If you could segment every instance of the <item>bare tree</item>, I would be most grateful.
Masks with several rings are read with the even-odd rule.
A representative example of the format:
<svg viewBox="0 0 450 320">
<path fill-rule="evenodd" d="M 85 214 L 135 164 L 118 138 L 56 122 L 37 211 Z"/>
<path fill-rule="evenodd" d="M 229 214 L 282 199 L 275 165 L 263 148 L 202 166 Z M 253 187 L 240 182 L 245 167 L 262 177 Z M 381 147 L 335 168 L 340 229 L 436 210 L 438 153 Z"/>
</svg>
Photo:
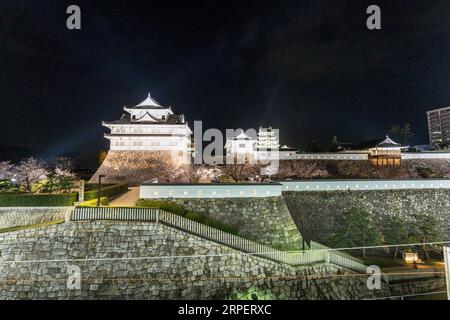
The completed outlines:
<svg viewBox="0 0 450 320">
<path fill-rule="evenodd" d="M 43 163 L 40 162 L 33 158 L 29 158 L 21 161 L 20 165 L 16 168 L 17 174 L 17 180 L 20 185 L 24 187 L 27 192 L 32 192 L 32 185 L 40 181 L 45 179 L 48 172 Z"/>
</svg>

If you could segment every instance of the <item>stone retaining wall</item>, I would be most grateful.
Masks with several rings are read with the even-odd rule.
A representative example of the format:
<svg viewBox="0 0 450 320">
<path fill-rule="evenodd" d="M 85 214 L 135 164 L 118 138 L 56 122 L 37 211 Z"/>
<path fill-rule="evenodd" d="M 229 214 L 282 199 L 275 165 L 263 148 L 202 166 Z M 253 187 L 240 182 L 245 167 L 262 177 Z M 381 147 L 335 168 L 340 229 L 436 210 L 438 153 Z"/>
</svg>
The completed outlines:
<svg viewBox="0 0 450 320">
<path fill-rule="evenodd" d="M 224 223 L 235 227 L 240 230 L 240 235 L 270 246 L 279 248 L 294 249 L 301 247 L 301 236 L 290 214 L 283 197 L 252 198 L 218 198 L 192 199 L 171 199 L 171 201 L 181 205 L 187 210 L 199 212 Z M 160 200 L 167 201 L 167 199 L 161 199 Z"/>
<path fill-rule="evenodd" d="M 255 256 L 245 254 L 230 248 L 157 223 L 117 222 L 92 222 L 78 223 L 72 222 L 47 227 L 23 230 L 0 235 L 0 299 L 251 299 L 254 294 L 260 299 L 359 299 L 392 296 L 391 288 L 383 282 L 381 290 L 367 290 L 367 276 L 352 273 L 332 265 L 318 265 L 306 267 L 293 267 Z M 80 289 L 67 289 L 68 266 L 80 267 L 81 283 Z M 395 294 L 406 294 L 412 292 L 423 292 L 421 283 L 416 281 L 414 285 L 395 285 Z M 16 261 L 35 261 L 21 264 Z M 46 260 L 39 263 L 34 260 Z"/>
<path fill-rule="evenodd" d="M 388 216 L 397 216 L 407 220 L 413 219 L 413 215 L 430 215 L 436 218 L 442 238 L 446 240 L 450 240 L 450 189 L 427 189 L 423 190 L 381 190 L 359 191 L 325 191 L 303 192 L 282 192 L 295 223 L 300 227 L 302 219 L 305 221 L 303 235 L 307 240 L 312 240 L 322 243 L 334 230 L 334 222 L 336 217 L 343 212 L 352 208 L 359 208 L 365 210 L 377 221 L 382 225 Z"/>
<path fill-rule="evenodd" d="M 296 268 L 251 255 L 241 255 L 239 251 L 218 244 L 156 223 L 98 222 L 83 223 L 68 223 L 35 229 L 31 229 L 0 235 L 0 299 L 118 299 L 233 299 L 250 298 L 253 293 L 260 299 L 354 299 L 386 294 L 388 288 L 374 292 L 366 289 L 366 276 L 342 276 L 347 272 L 332 265 L 320 265 L 304 268 Z M 68 265 L 76 265 L 81 269 L 81 290 L 67 290 Z M 30 263 L 3 263 L 14 260 L 35 260 L 39 259 L 51 260 L 56 259 L 60 262 Z M 155 257 L 178 256 L 174 258 L 127 260 L 103 260 L 109 258 Z M 67 259 L 97 258 L 103 259 L 91 261 L 63 262 Z M 190 255 L 210 255 L 207 257 L 185 257 Z"/>
<path fill-rule="evenodd" d="M 73 209 L 71 207 L 0 207 L 0 229 L 8 228 L 17 226 L 21 226 L 44 223 L 65 219 L 66 213 Z"/>
</svg>

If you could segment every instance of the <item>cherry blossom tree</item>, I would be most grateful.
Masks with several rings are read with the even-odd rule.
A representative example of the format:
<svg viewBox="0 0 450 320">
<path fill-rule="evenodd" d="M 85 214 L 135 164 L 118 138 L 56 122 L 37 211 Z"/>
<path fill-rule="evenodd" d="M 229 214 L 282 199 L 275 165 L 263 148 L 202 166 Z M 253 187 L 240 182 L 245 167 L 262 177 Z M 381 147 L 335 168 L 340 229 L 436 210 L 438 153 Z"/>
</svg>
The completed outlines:
<svg viewBox="0 0 450 320">
<path fill-rule="evenodd" d="M 264 166 L 262 166 L 260 172 L 262 177 L 263 176 L 267 176 L 270 181 L 271 179 L 271 177 L 277 175 L 279 171 L 279 162 L 277 161 L 271 161 L 270 163 Z"/>
<path fill-rule="evenodd" d="M 16 169 L 17 181 L 27 192 L 32 192 L 32 185 L 40 181 L 45 179 L 48 173 L 48 172 L 43 163 L 38 161 L 32 157 L 25 160 L 22 160 L 19 165 Z"/>
<path fill-rule="evenodd" d="M 183 169 L 181 165 L 179 165 L 173 161 L 166 161 L 155 159 L 152 164 L 152 169 L 155 174 L 155 176 L 160 182 L 169 183 L 178 182 L 183 174 Z"/>
<path fill-rule="evenodd" d="M 298 160 L 291 160 L 289 161 L 283 161 L 280 165 L 279 171 L 277 177 L 281 179 L 289 178 L 293 178 L 308 179 L 325 177 L 329 176 L 329 172 L 325 168 L 321 167 L 318 163 L 314 161 Z"/>
<path fill-rule="evenodd" d="M 246 157 L 239 157 L 235 156 L 234 159 L 228 159 L 226 164 L 222 168 L 223 174 L 231 178 L 235 182 L 242 181 L 248 179 L 252 179 L 260 174 L 260 169 L 261 165 L 253 162 L 253 160 Z"/>
<path fill-rule="evenodd" d="M 14 165 L 9 162 L 11 161 L 3 161 L 1 162 L 0 163 L 0 180 L 7 180 L 11 179 L 14 175 Z"/>
<path fill-rule="evenodd" d="M 4 162 L 0 162 L 0 192 L 10 191 L 13 187 L 13 184 L 11 180 L 14 176 L 14 165 L 12 164 L 8 161 L 2 161 Z"/>
<path fill-rule="evenodd" d="M 214 180 L 221 175 L 221 170 L 214 166 L 210 166 L 202 164 L 191 164 L 187 165 L 184 172 L 187 178 L 190 183 L 209 182 Z"/>
</svg>

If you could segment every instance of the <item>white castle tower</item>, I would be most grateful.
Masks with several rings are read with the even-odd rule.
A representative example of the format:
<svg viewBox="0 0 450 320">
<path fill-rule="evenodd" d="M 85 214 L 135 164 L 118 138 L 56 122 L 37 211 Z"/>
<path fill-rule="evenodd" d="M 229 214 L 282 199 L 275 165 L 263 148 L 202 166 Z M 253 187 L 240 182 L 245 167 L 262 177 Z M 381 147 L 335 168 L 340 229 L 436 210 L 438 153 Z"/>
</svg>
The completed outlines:
<svg viewBox="0 0 450 320">
<path fill-rule="evenodd" d="M 170 107 L 164 107 L 154 100 L 149 93 L 147 98 L 143 101 L 135 106 L 130 108 L 124 106 L 124 110 L 129 114 L 124 114 L 120 120 L 109 122 L 102 122 L 103 125 L 111 130 L 110 134 L 105 134 L 105 137 L 110 140 L 110 151 L 172 151 L 177 152 L 179 156 L 186 155 L 189 153 L 191 145 L 191 136 L 192 132 L 184 118 L 184 115 L 179 115 L 175 114 Z"/>
<path fill-rule="evenodd" d="M 105 159 L 98 170 L 90 180 L 90 182 L 97 182 L 99 175 L 104 175 L 103 182 L 128 182 L 129 185 L 133 186 L 155 178 L 162 182 L 168 182 L 175 178 L 170 176 L 176 173 L 180 167 L 190 162 L 191 152 L 191 136 L 192 132 L 182 114 L 175 114 L 170 107 L 165 107 L 155 101 L 149 93 L 146 99 L 133 107 L 124 107 L 125 113 L 119 120 L 101 123 L 111 131 L 104 136 L 110 141 L 110 149 Z"/>
<path fill-rule="evenodd" d="M 280 147 L 279 142 L 279 131 L 278 129 L 274 129 L 273 130 L 271 126 L 267 128 L 260 127 L 259 129 L 258 136 L 258 149 L 267 150 L 276 150 Z"/>
</svg>

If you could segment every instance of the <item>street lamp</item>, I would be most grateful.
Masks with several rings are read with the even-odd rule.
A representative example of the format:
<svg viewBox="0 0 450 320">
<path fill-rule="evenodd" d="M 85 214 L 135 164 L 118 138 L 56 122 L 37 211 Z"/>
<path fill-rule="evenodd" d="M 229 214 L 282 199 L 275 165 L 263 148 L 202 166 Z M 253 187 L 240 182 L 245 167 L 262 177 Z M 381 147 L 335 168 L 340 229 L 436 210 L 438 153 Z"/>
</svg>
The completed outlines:
<svg viewBox="0 0 450 320">
<path fill-rule="evenodd" d="M 101 179 L 106 176 L 104 175 L 100 175 L 98 176 L 98 180 L 97 197 L 97 207 L 100 207 L 101 203 Z"/>
</svg>

